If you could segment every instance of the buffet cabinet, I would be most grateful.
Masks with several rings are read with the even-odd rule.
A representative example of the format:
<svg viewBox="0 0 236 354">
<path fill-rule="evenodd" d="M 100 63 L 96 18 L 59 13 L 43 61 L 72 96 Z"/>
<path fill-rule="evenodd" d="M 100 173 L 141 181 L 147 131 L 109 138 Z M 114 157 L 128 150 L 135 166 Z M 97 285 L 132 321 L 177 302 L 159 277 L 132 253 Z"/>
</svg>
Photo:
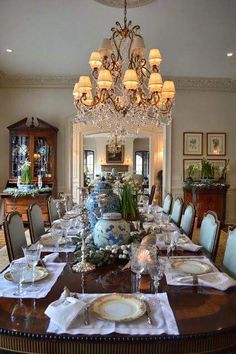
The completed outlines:
<svg viewBox="0 0 236 354">
<path fill-rule="evenodd" d="M 27 207 L 36 201 L 41 206 L 44 220 L 47 224 L 49 220 L 47 205 L 47 200 L 51 193 L 56 194 L 56 165 L 57 143 L 57 128 L 38 118 L 25 118 L 8 127 L 9 133 L 9 150 L 10 154 L 9 161 L 9 178 L 6 185 L 6 188 L 16 188 L 18 178 L 21 174 L 21 167 L 26 161 L 30 162 L 31 185 L 37 186 L 39 175 L 42 179 L 42 187 L 49 187 L 50 191 L 40 192 L 33 196 L 29 195 L 19 196 L 16 197 L 7 193 L 7 189 L 0 194 L 3 200 L 5 214 L 16 210 L 21 214 L 24 222 L 27 222 Z"/>
<path fill-rule="evenodd" d="M 196 209 L 198 221 L 198 226 L 200 226 L 202 220 L 205 212 L 209 210 L 214 211 L 217 213 L 218 218 L 223 225 L 225 222 L 226 200 L 226 196 L 229 185 L 225 185 L 213 186 L 204 186 L 200 187 L 192 186 L 183 186 L 184 194 L 184 202 L 185 206 L 190 202 L 192 202 Z"/>
</svg>

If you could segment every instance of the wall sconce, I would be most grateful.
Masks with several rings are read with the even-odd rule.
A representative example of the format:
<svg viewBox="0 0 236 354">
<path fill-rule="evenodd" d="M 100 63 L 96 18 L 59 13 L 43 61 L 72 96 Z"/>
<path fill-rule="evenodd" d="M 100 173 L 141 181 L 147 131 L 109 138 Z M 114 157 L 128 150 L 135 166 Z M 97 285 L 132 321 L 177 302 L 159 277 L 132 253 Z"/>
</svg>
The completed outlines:
<svg viewBox="0 0 236 354">
<path fill-rule="evenodd" d="M 128 156 L 125 161 L 126 164 L 129 165 L 131 164 L 131 160 Z"/>
</svg>

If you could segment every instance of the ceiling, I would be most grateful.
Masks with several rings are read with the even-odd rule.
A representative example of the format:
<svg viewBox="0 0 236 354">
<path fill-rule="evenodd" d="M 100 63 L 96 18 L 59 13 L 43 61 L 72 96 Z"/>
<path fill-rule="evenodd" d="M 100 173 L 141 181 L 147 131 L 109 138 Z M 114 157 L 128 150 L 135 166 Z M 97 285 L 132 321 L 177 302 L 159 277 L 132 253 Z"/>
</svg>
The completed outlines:
<svg viewBox="0 0 236 354">
<path fill-rule="evenodd" d="M 93 0 L 0 0 L 0 70 L 7 75 L 80 75 L 89 73 L 88 59 L 91 52 L 99 47 L 102 38 L 110 35 L 110 29 L 116 20 L 122 20 L 123 16 L 122 9 L 103 5 Z M 147 48 L 155 47 L 159 48 L 163 56 L 162 73 L 169 76 L 202 77 L 236 78 L 236 0 L 156 0 L 144 6 L 128 9 L 128 18 L 132 19 L 134 24 L 140 24 Z M 226 52 L 234 52 L 234 56 L 230 58 L 226 57 Z M 13 49 L 13 53 L 6 53 L 7 48 Z"/>
</svg>

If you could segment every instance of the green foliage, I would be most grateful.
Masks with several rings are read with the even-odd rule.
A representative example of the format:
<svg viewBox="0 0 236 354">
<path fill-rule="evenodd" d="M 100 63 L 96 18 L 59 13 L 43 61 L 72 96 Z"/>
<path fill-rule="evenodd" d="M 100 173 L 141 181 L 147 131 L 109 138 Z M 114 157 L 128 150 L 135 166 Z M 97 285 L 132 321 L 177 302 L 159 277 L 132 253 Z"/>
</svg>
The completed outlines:
<svg viewBox="0 0 236 354">
<path fill-rule="evenodd" d="M 214 178 L 214 166 L 205 158 L 203 158 L 201 162 L 201 176 L 203 179 L 210 178 Z"/>
<path fill-rule="evenodd" d="M 45 187 L 40 189 L 36 188 L 23 191 L 22 191 L 17 188 L 6 188 L 3 192 L 13 196 L 16 198 L 18 197 L 31 196 L 33 197 L 41 193 L 45 193 L 53 191 L 51 190 L 53 189 L 49 187 Z"/>
<path fill-rule="evenodd" d="M 138 218 L 138 207 L 136 195 L 132 187 L 128 183 L 124 183 L 121 188 L 120 193 L 121 197 L 122 213 L 123 218 L 127 220 L 137 220 Z"/>
</svg>

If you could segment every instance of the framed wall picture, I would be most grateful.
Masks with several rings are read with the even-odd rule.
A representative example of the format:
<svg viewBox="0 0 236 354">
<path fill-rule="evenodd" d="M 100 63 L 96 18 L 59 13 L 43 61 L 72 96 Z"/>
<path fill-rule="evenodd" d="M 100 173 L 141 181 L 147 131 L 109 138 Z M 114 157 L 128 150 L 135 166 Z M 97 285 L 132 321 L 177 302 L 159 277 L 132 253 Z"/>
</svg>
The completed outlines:
<svg viewBox="0 0 236 354">
<path fill-rule="evenodd" d="M 208 159 L 208 160 L 214 168 L 214 179 L 218 179 L 222 176 L 222 172 L 226 165 L 226 159 Z"/>
<path fill-rule="evenodd" d="M 201 178 L 201 159 L 184 159 L 183 162 L 183 179 L 185 182 L 188 178 L 192 178 L 194 180 L 200 180 Z"/>
<path fill-rule="evenodd" d="M 207 133 L 207 155 L 210 156 L 225 156 L 226 154 L 226 133 Z"/>
<path fill-rule="evenodd" d="M 199 132 L 184 132 L 183 139 L 183 154 L 186 155 L 199 155 L 199 156 L 203 154 L 203 133 Z"/>
<path fill-rule="evenodd" d="M 124 161 L 124 145 L 121 146 L 121 150 L 119 152 L 115 153 L 113 153 L 109 152 L 108 147 L 108 145 L 106 145 L 106 163 L 123 163 Z"/>
</svg>

